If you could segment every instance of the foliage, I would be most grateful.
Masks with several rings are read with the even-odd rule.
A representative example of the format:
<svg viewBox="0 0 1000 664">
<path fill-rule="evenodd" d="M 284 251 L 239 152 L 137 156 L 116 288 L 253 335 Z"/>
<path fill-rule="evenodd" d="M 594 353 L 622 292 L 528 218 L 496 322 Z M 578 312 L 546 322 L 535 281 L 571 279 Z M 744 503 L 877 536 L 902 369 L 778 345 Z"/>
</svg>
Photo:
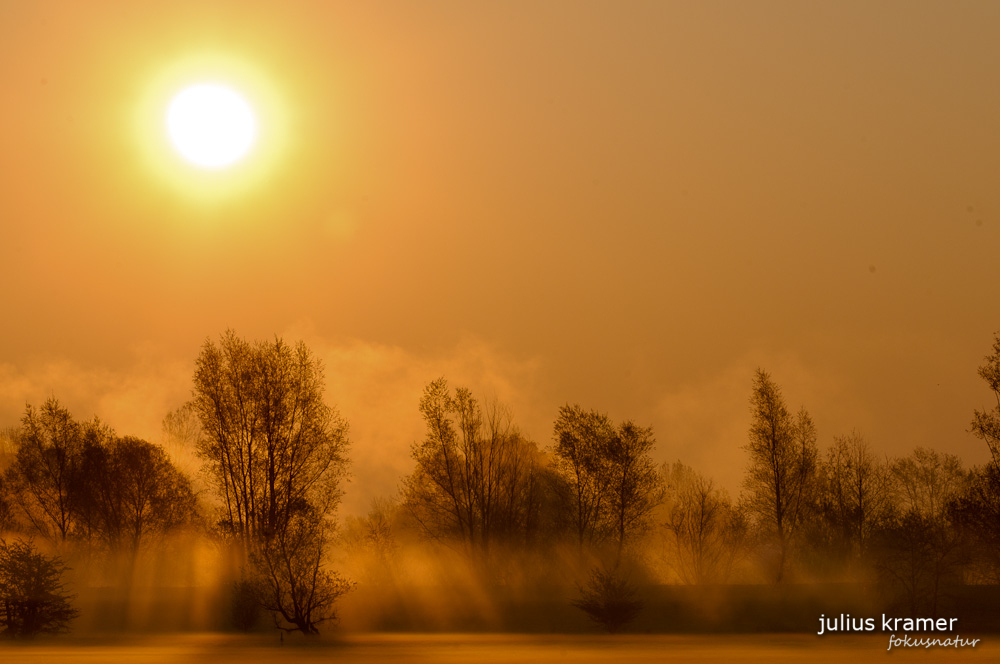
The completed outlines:
<svg viewBox="0 0 1000 664">
<path fill-rule="evenodd" d="M 71 597 L 65 593 L 61 577 L 67 569 L 59 558 L 50 558 L 38 552 L 31 544 L 21 541 L 7 543 L 0 540 L 0 618 L 0 626 L 4 627 L 3 634 L 9 637 L 29 637 L 42 633 L 58 634 L 67 631 L 69 622 L 79 613 L 69 605 Z"/>
<path fill-rule="evenodd" d="M 592 621 L 600 625 L 610 633 L 615 634 L 636 618 L 644 606 L 642 601 L 637 599 L 637 588 L 629 583 L 627 579 L 617 570 L 609 570 L 598 567 L 592 570 L 588 583 L 580 589 L 580 597 L 572 601 L 572 605 L 584 611 Z"/>
</svg>

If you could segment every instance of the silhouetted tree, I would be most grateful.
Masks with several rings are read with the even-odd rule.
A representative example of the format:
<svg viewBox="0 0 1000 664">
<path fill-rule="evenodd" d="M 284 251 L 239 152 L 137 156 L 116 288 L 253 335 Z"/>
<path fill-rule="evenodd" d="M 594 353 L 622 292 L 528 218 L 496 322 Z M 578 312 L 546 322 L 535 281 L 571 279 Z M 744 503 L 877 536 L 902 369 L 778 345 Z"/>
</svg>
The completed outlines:
<svg viewBox="0 0 1000 664">
<path fill-rule="evenodd" d="M 994 405 L 984 410 L 975 409 L 971 432 L 986 443 L 990 453 L 990 461 L 983 467 L 976 470 L 969 486 L 969 491 L 957 501 L 956 516 L 971 538 L 979 544 L 974 550 L 980 573 L 986 575 L 994 582 L 1000 581 L 1000 331 L 994 335 L 993 352 L 985 358 L 984 364 L 979 367 L 978 372 L 991 391 Z"/>
<path fill-rule="evenodd" d="M 633 533 L 646 527 L 652 510 L 662 501 L 662 487 L 657 469 L 650 456 L 654 441 L 652 429 L 640 427 L 627 420 L 618 427 L 617 434 L 608 441 L 609 445 L 603 452 L 607 463 L 608 481 L 608 505 L 619 558 L 628 537 Z"/>
<path fill-rule="evenodd" d="M 14 522 L 13 510 L 7 488 L 7 484 L 2 474 L 0 474 L 0 534 L 1 534 L 13 528 Z"/>
<path fill-rule="evenodd" d="M 38 411 L 28 404 L 22 422 L 20 439 L 15 461 L 6 471 L 6 482 L 11 501 L 18 517 L 35 532 L 57 541 L 65 541 L 70 537 L 76 524 L 73 501 L 70 493 L 79 461 L 83 438 L 83 429 L 56 399 L 50 397 Z"/>
<path fill-rule="evenodd" d="M 79 522 L 85 524 L 91 537 L 102 541 L 110 550 L 128 552 L 134 559 L 143 544 L 152 538 L 193 523 L 197 519 L 196 500 L 186 477 L 175 468 L 161 447 L 134 437 L 117 437 L 109 430 L 103 435 L 87 434 L 79 466 L 80 471 L 72 495 Z"/>
<path fill-rule="evenodd" d="M 279 533 L 306 504 L 325 516 L 334 509 L 342 493 L 341 484 L 346 474 L 347 423 L 323 401 L 323 366 L 301 342 L 293 348 L 277 338 L 274 342 L 247 342 L 228 330 L 217 345 L 207 340 L 196 363 L 193 405 L 199 416 L 204 434 L 198 446 L 224 505 L 224 523 L 245 542 L 268 542 Z"/>
<path fill-rule="evenodd" d="M 39 553 L 31 544 L 21 541 L 9 543 L 0 540 L 0 626 L 4 627 L 3 634 L 9 637 L 29 637 L 42 633 L 56 634 L 67 631 L 69 622 L 79 613 L 68 603 L 71 597 L 65 593 L 62 577 L 67 568 L 58 557 L 52 558 Z"/>
<path fill-rule="evenodd" d="M 848 435 L 836 437 L 821 471 L 822 484 L 821 509 L 845 552 L 856 559 L 864 556 L 871 536 L 886 517 L 891 504 L 889 468 L 886 463 L 876 458 L 862 435 L 855 430 Z"/>
<path fill-rule="evenodd" d="M 715 486 L 713 482 L 680 463 L 676 463 L 667 475 L 667 516 L 665 526 L 668 532 L 667 560 L 683 582 L 691 584 L 726 583 L 731 576 L 734 566 L 746 553 L 748 541 L 748 527 L 744 516 L 731 502 L 727 494 Z"/>
<path fill-rule="evenodd" d="M 350 586 L 323 568 L 331 519 L 342 492 L 341 485 L 346 475 L 347 423 L 323 401 L 323 366 L 301 342 L 293 348 L 277 338 L 273 343 L 244 341 L 228 330 L 217 345 L 207 340 L 196 363 L 193 406 L 199 417 L 203 434 L 197 443 L 223 503 L 222 525 L 246 548 L 249 563 L 246 581 L 254 585 L 261 607 L 271 612 L 279 628 L 317 635 L 318 625 L 333 616 L 333 604 Z"/>
<path fill-rule="evenodd" d="M 619 557 L 630 535 L 648 524 L 649 515 L 662 499 L 660 477 L 650 455 L 654 442 L 652 429 L 639 426 L 628 420 L 616 427 L 607 416 L 594 411 L 586 412 L 578 406 L 562 406 L 554 426 L 556 461 L 571 489 L 578 542 L 582 545 L 610 537 L 616 545 Z"/>
<path fill-rule="evenodd" d="M 5 471 L 14 462 L 19 445 L 20 433 L 20 427 L 7 427 L 0 430 L 0 534 L 13 528 L 15 524 L 14 511 L 9 480 L 5 480 Z"/>
<path fill-rule="evenodd" d="M 509 409 L 491 401 L 482 406 L 467 388 L 458 388 L 452 394 L 445 379 L 439 378 L 426 387 L 419 407 L 428 428 L 424 441 L 414 446 L 412 454 L 417 466 L 404 485 L 405 504 L 427 533 L 434 537 L 455 536 L 472 548 L 488 553 L 492 543 L 499 541 L 528 542 L 538 527 L 537 518 L 539 508 L 538 473 L 538 452 L 536 446 L 522 436 L 514 425 Z"/>
<path fill-rule="evenodd" d="M 575 528 L 579 545 L 595 543 L 607 535 L 608 519 L 608 475 L 603 450 L 608 449 L 616 433 L 615 426 L 607 416 L 595 411 L 585 411 L 577 405 L 564 405 L 560 410 L 554 425 L 555 451 L 557 465 L 565 476 L 571 489 Z"/>
<path fill-rule="evenodd" d="M 764 533 L 773 537 L 778 548 L 778 558 L 776 564 L 776 582 L 783 580 L 793 537 L 815 499 L 817 456 L 815 425 L 804 408 L 795 419 L 788 412 L 779 388 L 763 370 L 757 369 L 751 399 L 752 418 L 748 443 L 745 448 L 750 454 L 747 476 L 744 483 L 748 496 L 749 505 Z"/>
<path fill-rule="evenodd" d="M 996 470 L 1000 472 L 1000 332 L 996 332 L 994 338 L 992 354 L 986 356 L 984 364 L 979 367 L 978 373 L 990 388 L 995 404 L 989 408 L 981 411 L 976 408 L 971 428 L 972 433 L 986 442 L 991 454 L 991 462 Z"/>
<path fill-rule="evenodd" d="M 938 616 L 942 601 L 948 598 L 950 589 L 961 582 L 966 549 L 963 545 L 962 532 L 952 523 L 955 501 L 964 493 L 968 477 L 957 457 L 918 447 L 911 456 L 896 461 L 892 466 L 896 515 L 879 534 L 876 545 L 877 567 L 882 583 L 901 600 L 913 615 Z"/>
<path fill-rule="evenodd" d="M 328 526 L 315 514 L 298 512 L 273 538 L 254 549 L 251 558 L 254 570 L 252 578 L 255 585 L 260 606 L 271 613 L 275 620 L 275 626 L 286 631 L 299 631 L 306 635 L 318 635 L 320 624 L 336 619 L 335 604 L 340 597 L 351 590 L 352 584 L 337 574 L 324 569 L 324 554 L 327 548 Z"/>
</svg>

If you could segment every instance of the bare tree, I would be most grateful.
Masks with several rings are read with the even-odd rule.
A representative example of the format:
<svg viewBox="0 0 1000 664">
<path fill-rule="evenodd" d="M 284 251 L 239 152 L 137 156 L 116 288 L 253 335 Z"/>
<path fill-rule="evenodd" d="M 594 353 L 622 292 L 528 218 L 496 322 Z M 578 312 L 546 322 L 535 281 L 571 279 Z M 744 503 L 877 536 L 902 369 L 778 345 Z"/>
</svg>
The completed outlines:
<svg viewBox="0 0 1000 664">
<path fill-rule="evenodd" d="M 33 531 L 57 541 L 65 541 L 70 537 L 76 524 L 70 492 L 77 469 L 83 437 L 82 427 L 74 420 L 68 410 L 60 406 L 56 399 L 50 398 L 37 410 L 28 404 L 22 421 L 20 441 L 14 463 L 6 471 L 6 481 L 11 502 L 17 514 Z"/>
<path fill-rule="evenodd" d="M 619 558 L 629 536 L 647 524 L 649 516 L 662 498 L 660 477 L 650 455 L 655 442 L 651 428 L 641 427 L 628 420 L 616 427 L 607 416 L 594 411 L 586 412 L 578 406 L 567 406 L 561 408 L 554 426 L 557 462 L 572 489 L 578 541 L 581 546 L 586 542 L 593 543 L 607 537 L 615 542 Z"/>
<path fill-rule="evenodd" d="M 198 413 L 193 402 L 189 402 L 169 412 L 162 421 L 163 447 L 175 465 L 194 482 L 198 490 L 208 490 L 208 486 L 202 486 L 203 478 L 198 475 L 201 463 L 198 452 L 204 441 L 204 435 Z"/>
<path fill-rule="evenodd" d="M 946 515 L 947 510 L 952 500 L 961 493 L 968 479 L 968 473 L 963 469 L 961 461 L 957 456 L 938 452 L 927 448 L 917 448 L 910 456 L 897 460 L 892 464 L 893 484 L 895 495 L 895 504 L 902 514 L 913 512 L 930 519 L 937 519 Z"/>
<path fill-rule="evenodd" d="M 683 582 L 691 584 L 724 583 L 728 581 L 735 565 L 745 554 L 748 536 L 748 529 L 743 515 L 731 502 L 727 494 L 710 480 L 677 462 L 670 471 L 666 480 L 668 487 L 667 509 L 668 561 Z"/>
<path fill-rule="evenodd" d="M 528 542 L 538 526 L 538 452 L 535 445 L 523 437 L 514 425 L 510 410 L 492 400 L 482 405 L 467 388 L 458 388 L 452 394 L 445 379 L 439 378 L 426 387 L 419 406 L 427 426 L 426 438 L 411 449 L 417 467 L 404 483 L 404 503 L 426 532 L 433 537 L 454 536 L 471 548 L 488 553 L 493 543 L 500 541 Z"/>
<path fill-rule="evenodd" d="M 618 427 L 617 435 L 610 439 L 604 453 L 607 463 L 609 508 L 619 559 L 629 535 L 647 526 L 652 511 L 662 500 L 660 477 L 650 455 L 655 442 L 652 429 L 638 426 L 627 420 Z"/>
<path fill-rule="evenodd" d="M 9 481 L 5 479 L 5 470 L 15 461 L 20 439 L 21 432 L 19 427 L 7 427 L 0 430 L 0 534 L 13 528 L 15 524 L 14 507 L 12 503 L 11 489 Z"/>
<path fill-rule="evenodd" d="M 83 451 L 78 480 L 74 485 L 74 504 L 80 524 L 85 524 L 91 537 L 99 539 L 111 550 L 128 553 L 133 562 L 142 546 L 157 537 L 195 522 L 197 517 L 196 500 L 187 478 L 174 467 L 161 447 L 134 437 L 118 437 L 111 433 L 106 436 L 88 435 Z"/>
<path fill-rule="evenodd" d="M 315 514 L 297 512 L 289 522 L 268 541 L 253 550 L 251 558 L 255 572 L 253 581 L 260 606 L 275 618 L 275 626 L 286 631 L 299 631 L 306 635 L 317 635 L 321 624 L 336 619 L 335 604 L 340 597 L 351 590 L 353 585 L 335 573 L 324 569 L 324 555 L 327 548 L 329 526 Z"/>
<path fill-rule="evenodd" d="M 323 565 L 333 514 L 341 495 L 346 473 L 347 423 L 323 401 L 323 366 L 301 342 L 293 347 L 276 338 L 274 342 L 247 342 L 228 330 L 217 345 L 207 340 L 196 363 L 193 405 L 205 434 L 199 438 L 199 449 L 224 506 L 221 525 L 247 549 L 249 563 L 247 581 L 255 587 L 261 606 L 273 614 L 279 626 L 283 619 L 290 627 L 281 627 L 311 635 L 318 633 L 317 625 L 333 616 L 333 604 L 346 589 Z"/>
<path fill-rule="evenodd" d="M 994 335 L 992 352 L 978 370 L 979 375 L 988 385 L 994 405 L 982 410 L 975 409 L 970 431 L 985 442 L 990 452 L 990 461 L 982 467 L 975 469 L 967 493 L 960 499 L 957 511 L 963 526 L 979 544 L 974 551 L 979 563 L 979 572 L 995 583 L 1000 577 L 1000 331 Z"/>
<path fill-rule="evenodd" d="M 273 342 L 247 342 L 228 330 L 217 345 L 207 340 L 196 363 L 193 402 L 205 434 L 198 445 L 224 504 L 226 524 L 245 541 L 268 541 L 283 529 L 298 509 L 307 504 L 327 515 L 338 503 L 346 470 L 347 422 L 323 402 L 323 368 L 302 342 L 292 347 L 277 339 Z"/>
<path fill-rule="evenodd" d="M 804 408 L 795 419 L 788 412 L 779 388 L 763 370 L 757 369 L 751 399 L 752 420 L 746 449 L 750 455 L 748 471 L 744 484 L 748 494 L 749 505 L 764 532 L 774 537 L 779 552 L 776 567 L 776 582 L 783 580 L 793 538 L 815 497 L 817 456 L 815 425 Z"/>
<path fill-rule="evenodd" d="M 592 544 L 607 536 L 608 506 L 607 471 L 602 451 L 609 448 L 616 433 L 615 426 L 607 416 L 595 411 L 585 411 L 577 405 L 564 405 L 560 410 L 554 425 L 556 463 L 566 478 L 572 491 L 575 527 L 579 545 Z"/>
<path fill-rule="evenodd" d="M 901 597 L 913 615 L 928 614 L 936 618 L 945 600 L 951 599 L 949 590 L 960 582 L 966 557 L 962 531 L 952 522 L 953 507 L 966 488 L 968 476 L 957 457 L 918 447 L 911 456 L 896 461 L 892 466 L 895 501 L 898 512 L 880 534 L 878 545 L 878 569 L 883 583 Z"/>
<path fill-rule="evenodd" d="M 979 367 L 978 373 L 990 388 L 995 404 L 989 408 L 981 411 L 976 408 L 971 428 L 972 433 L 986 442 L 991 454 L 991 462 L 995 470 L 1000 474 L 1000 331 L 994 335 L 993 352 L 985 358 L 985 363 Z"/>
<path fill-rule="evenodd" d="M 833 445 L 828 452 L 822 475 L 824 480 L 823 503 L 824 510 L 850 552 L 855 558 L 864 557 L 870 537 L 885 518 L 890 505 L 890 482 L 889 469 L 886 463 L 877 459 L 861 433 L 853 430 L 849 435 L 835 437 Z"/>
</svg>

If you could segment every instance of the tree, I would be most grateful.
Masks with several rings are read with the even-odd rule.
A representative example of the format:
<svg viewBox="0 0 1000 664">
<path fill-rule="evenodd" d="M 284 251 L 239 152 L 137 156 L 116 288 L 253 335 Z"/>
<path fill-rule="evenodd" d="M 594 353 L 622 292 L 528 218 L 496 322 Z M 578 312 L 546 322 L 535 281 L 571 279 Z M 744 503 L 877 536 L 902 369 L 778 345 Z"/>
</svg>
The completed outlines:
<svg viewBox="0 0 1000 664">
<path fill-rule="evenodd" d="M 419 407 L 428 429 L 425 439 L 411 450 L 417 466 L 404 485 L 405 504 L 427 533 L 433 537 L 455 536 L 470 548 L 488 554 L 492 545 L 501 541 L 527 543 L 537 528 L 539 501 L 537 447 L 522 436 L 515 426 L 509 409 L 491 400 L 482 405 L 467 388 L 457 388 L 453 395 L 444 378 L 438 378 L 425 388 Z"/>
<path fill-rule="evenodd" d="M 619 559 L 629 536 L 647 524 L 650 513 L 662 500 L 661 487 L 656 467 L 649 455 L 655 442 L 652 429 L 641 427 L 630 421 L 623 422 L 616 427 L 607 416 L 595 411 L 586 412 L 577 405 L 561 407 L 554 428 L 556 443 L 555 452 L 558 462 L 572 490 L 578 540 L 581 546 L 586 542 L 594 543 L 609 536 L 615 541 Z"/>
<path fill-rule="evenodd" d="M 309 635 L 318 634 L 318 625 L 333 615 L 332 605 L 346 589 L 339 578 L 323 569 L 329 529 L 346 474 L 347 423 L 323 401 L 323 366 L 301 342 L 293 347 L 276 338 L 274 342 L 247 342 L 228 330 L 217 345 L 207 340 L 195 366 L 193 407 L 204 431 L 197 444 L 223 504 L 220 525 L 244 547 L 249 563 L 246 580 L 255 587 L 261 607 L 273 613 L 277 626 Z"/>
<path fill-rule="evenodd" d="M 953 524 L 956 502 L 966 491 L 968 476 L 957 457 L 918 447 L 911 456 L 898 460 L 892 464 L 892 478 L 894 490 L 896 513 L 879 535 L 877 543 L 877 567 L 884 585 L 901 597 L 914 616 L 923 613 L 936 617 L 943 601 L 949 598 L 948 589 L 961 582 L 961 570 L 966 561 L 963 532 Z"/>
<path fill-rule="evenodd" d="M 968 473 L 963 469 L 961 460 L 955 455 L 941 453 L 931 449 L 919 447 L 909 456 L 895 461 L 892 465 L 893 484 L 895 495 L 895 504 L 902 514 L 913 512 L 929 519 L 937 519 L 945 517 L 951 503 L 962 491 L 968 479 Z"/>
<path fill-rule="evenodd" d="M 70 490 L 75 477 L 83 439 L 83 428 L 74 420 L 68 410 L 60 406 L 56 399 L 50 397 L 38 411 L 28 404 L 22 422 L 20 442 L 14 463 L 6 471 L 6 482 L 9 486 L 8 490 L 17 513 L 37 532 L 56 541 L 65 541 L 70 537 L 76 524 Z"/>
<path fill-rule="evenodd" d="M 273 538 L 254 549 L 251 558 L 254 570 L 254 584 L 259 605 L 274 616 L 275 626 L 286 631 L 299 631 L 306 635 L 319 635 L 319 624 L 336 619 L 334 605 L 339 598 L 351 590 L 352 584 L 337 574 L 324 569 L 324 555 L 327 545 L 328 527 L 316 514 L 298 513 Z"/>
<path fill-rule="evenodd" d="M 0 626 L 4 627 L 3 634 L 9 637 L 29 637 L 42 633 L 56 634 L 67 631 L 68 624 L 78 613 L 69 603 L 71 597 L 66 594 L 61 577 L 67 569 L 60 559 L 47 557 L 37 551 L 31 544 L 20 541 L 9 543 L 0 540 Z"/>
<path fill-rule="evenodd" d="M 991 569 L 986 573 L 1000 579 L 1000 331 L 994 334 L 993 351 L 978 370 L 979 375 L 989 386 L 995 405 L 987 409 L 974 411 L 974 417 L 971 427 L 971 432 L 986 443 L 991 455 L 989 463 L 974 471 L 974 480 L 970 486 L 970 490 L 961 500 L 960 511 L 962 523 L 983 546 L 978 547 L 977 554 L 986 559 L 986 566 Z"/>
<path fill-rule="evenodd" d="M 117 437 L 109 430 L 103 435 L 87 435 L 83 450 L 78 481 L 73 484 L 73 501 L 79 522 L 86 527 L 89 536 L 103 542 L 110 550 L 127 552 L 133 561 L 144 543 L 155 537 L 193 523 L 197 518 L 196 499 L 187 478 L 174 467 L 161 447 L 131 436 Z"/>
<path fill-rule="evenodd" d="M 162 422 L 162 433 L 163 447 L 176 467 L 191 479 L 197 492 L 209 489 L 208 485 L 202 486 L 199 470 L 201 463 L 198 453 L 199 446 L 203 438 L 203 433 L 200 420 L 193 403 L 189 401 L 166 415 Z"/>
<path fill-rule="evenodd" d="M 20 429 L 16 427 L 0 428 L 0 534 L 14 527 L 15 522 L 14 513 L 14 508 L 10 494 L 9 481 L 5 479 L 4 470 L 15 461 L 20 438 Z"/>
<path fill-rule="evenodd" d="M 205 434 L 199 443 L 199 453 L 208 465 L 208 470 L 223 501 L 224 525 L 244 542 L 269 541 L 285 529 L 294 515 L 308 505 L 324 516 L 332 512 L 339 500 L 345 475 L 348 425 L 337 412 L 323 402 L 323 367 L 302 342 L 292 347 L 276 338 L 274 342 L 247 342 L 228 330 L 217 345 L 207 340 L 196 363 L 193 402 Z"/>
<path fill-rule="evenodd" d="M 869 445 L 860 432 L 853 431 L 848 435 L 835 437 L 822 470 L 823 486 L 822 509 L 846 550 L 855 558 L 863 557 L 872 534 L 886 517 L 891 502 L 889 468 L 874 456 Z"/>
<path fill-rule="evenodd" d="M 991 454 L 991 462 L 995 469 L 1000 473 L 1000 331 L 994 335 L 993 353 L 985 357 L 985 363 L 979 367 L 978 373 L 987 384 L 992 392 L 995 405 L 988 409 L 980 411 L 976 408 L 971 428 L 971 432 L 986 443 Z"/>
<path fill-rule="evenodd" d="M 615 436 L 610 439 L 604 453 L 607 462 L 608 480 L 609 508 L 619 559 L 628 536 L 646 526 L 651 512 L 662 500 L 660 479 L 650 455 L 654 442 L 652 429 L 640 427 L 627 420 L 620 425 Z"/>
<path fill-rule="evenodd" d="M 555 451 L 558 466 L 566 478 L 571 488 L 578 543 L 581 547 L 586 543 L 594 544 L 606 535 L 607 513 L 607 478 L 602 450 L 610 448 L 610 441 L 616 434 L 614 425 L 607 416 L 595 411 L 585 411 L 577 405 L 564 405 L 560 410 L 554 425 Z"/>
<path fill-rule="evenodd" d="M 778 550 L 775 575 L 777 583 L 783 579 L 793 536 L 801 524 L 814 497 L 817 461 L 816 434 L 815 426 L 803 407 L 795 419 L 788 412 L 779 388 L 763 370 L 757 369 L 751 399 L 752 420 L 746 449 L 750 455 L 748 471 L 744 484 L 747 489 L 750 509 L 754 512 L 763 531 L 775 539 Z"/>
<path fill-rule="evenodd" d="M 1000 583 L 1000 472 L 991 462 L 971 470 L 967 487 L 952 503 L 949 513 L 956 527 L 960 528 L 968 545 L 968 552 L 970 560 L 970 576 L 975 582 L 994 584 Z"/>
<path fill-rule="evenodd" d="M 664 524 L 668 532 L 668 560 L 682 581 L 691 584 L 726 583 L 730 577 L 734 566 L 745 552 L 747 540 L 747 527 L 744 516 L 731 502 L 725 491 L 716 487 L 713 482 L 678 462 L 667 474 L 668 496 L 667 520 Z"/>
</svg>

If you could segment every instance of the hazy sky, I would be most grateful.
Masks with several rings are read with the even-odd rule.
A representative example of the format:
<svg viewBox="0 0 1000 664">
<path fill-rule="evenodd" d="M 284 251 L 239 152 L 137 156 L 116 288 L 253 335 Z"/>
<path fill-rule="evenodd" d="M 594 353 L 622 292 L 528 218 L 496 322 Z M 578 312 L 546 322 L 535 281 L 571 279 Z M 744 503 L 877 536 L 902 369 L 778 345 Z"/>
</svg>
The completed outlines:
<svg viewBox="0 0 1000 664">
<path fill-rule="evenodd" d="M 770 370 L 792 408 L 808 407 L 818 425 L 821 446 L 856 427 L 889 455 L 928 445 L 980 463 L 986 446 L 966 433 L 973 411 L 990 397 L 975 371 L 1000 326 L 1000 85 L 1000 2 L 399 2 L 0 2 L 0 424 L 16 424 L 26 402 L 57 396 L 81 418 L 99 415 L 121 431 L 158 439 L 161 417 L 189 397 L 194 361 L 203 342 L 230 327 L 246 337 L 302 338 L 326 361 L 328 396 L 352 424 L 354 479 L 347 507 L 360 510 L 373 494 L 395 489 L 422 428 L 417 406 L 422 386 L 439 375 L 510 402 L 524 431 L 547 446 L 557 407 L 569 401 L 655 427 L 658 460 L 682 459 L 736 491 L 743 470 L 753 370 Z M 167 94 L 215 66 L 244 83 L 271 141 L 232 174 L 201 175 L 180 164 L 164 143 L 161 121 Z"/>
</svg>

